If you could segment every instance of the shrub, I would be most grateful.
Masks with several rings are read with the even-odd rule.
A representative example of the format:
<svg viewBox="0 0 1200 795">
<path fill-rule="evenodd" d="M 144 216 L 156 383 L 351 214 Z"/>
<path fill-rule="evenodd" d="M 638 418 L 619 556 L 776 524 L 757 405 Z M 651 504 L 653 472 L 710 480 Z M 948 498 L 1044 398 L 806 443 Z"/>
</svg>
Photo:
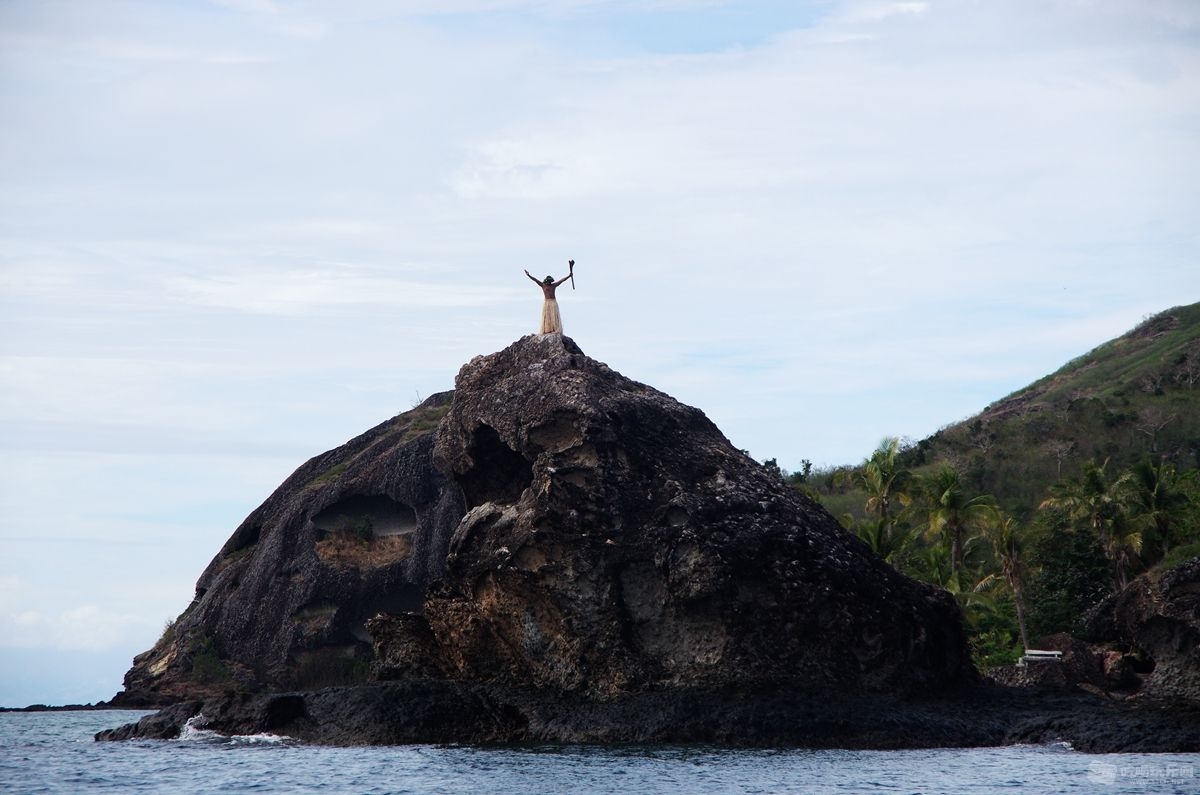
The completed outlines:
<svg viewBox="0 0 1200 795">
<path fill-rule="evenodd" d="M 1196 557 L 1200 556 L 1200 541 L 1174 547 L 1160 562 L 1156 568 L 1160 571 L 1167 571 L 1176 567 Z"/>
<path fill-rule="evenodd" d="M 211 683 L 226 682 L 232 680 L 232 674 L 217 652 L 213 638 L 205 633 L 193 642 L 190 649 L 192 678 L 196 681 L 202 683 Z"/>
</svg>

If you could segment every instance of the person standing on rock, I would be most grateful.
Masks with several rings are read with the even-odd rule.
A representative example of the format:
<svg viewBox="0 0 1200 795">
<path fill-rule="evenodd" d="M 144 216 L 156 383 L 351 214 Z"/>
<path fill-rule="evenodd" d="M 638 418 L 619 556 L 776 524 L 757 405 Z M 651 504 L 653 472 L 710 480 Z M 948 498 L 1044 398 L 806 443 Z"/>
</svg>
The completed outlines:
<svg viewBox="0 0 1200 795">
<path fill-rule="evenodd" d="M 556 281 L 552 276 L 548 275 L 541 281 L 532 276 L 528 270 L 524 271 L 529 279 L 541 287 L 544 297 L 541 317 L 540 334 L 559 333 L 563 332 L 561 317 L 555 296 L 556 288 L 569 279 L 574 287 L 573 271 L 574 261 L 569 259 L 569 275 Z"/>
</svg>

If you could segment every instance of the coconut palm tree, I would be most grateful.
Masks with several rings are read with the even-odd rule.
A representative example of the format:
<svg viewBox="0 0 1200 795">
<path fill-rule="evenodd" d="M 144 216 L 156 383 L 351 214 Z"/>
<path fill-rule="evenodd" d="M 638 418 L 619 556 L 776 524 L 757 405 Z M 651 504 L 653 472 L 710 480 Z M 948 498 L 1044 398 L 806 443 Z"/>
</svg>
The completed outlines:
<svg viewBox="0 0 1200 795">
<path fill-rule="evenodd" d="M 1109 527 L 1119 508 L 1119 504 L 1104 472 L 1109 462 L 1106 458 L 1100 466 L 1090 460 L 1084 463 L 1079 475 L 1057 483 L 1050 487 L 1050 496 L 1044 500 L 1039 507 L 1043 509 L 1052 507 L 1065 509 L 1072 518 L 1085 520 L 1102 545 L 1106 543 Z"/>
<path fill-rule="evenodd" d="M 1143 547 L 1153 545 L 1156 559 L 1169 553 L 1183 519 L 1192 509 L 1192 501 L 1181 483 L 1174 466 L 1165 460 L 1160 460 L 1157 464 L 1149 457 L 1135 463 L 1125 475 L 1121 477 L 1115 487 L 1128 511 L 1131 523 L 1142 535 Z"/>
<path fill-rule="evenodd" d="M 1117 515 L 1110 525 L 1108 541 L 1104 548 L 1106 555 L 1113 564 L 1116 572 L 1118 590 L 1124 589 L 1128 582 L 1128 571 L 1140 565 L 1139 554 L 1143 547 L 1144 536 L 1142 532 L 1128 516 L 1122 513 Z"/>
<path fill-rule="evenodd" d="M 893 521 L 895 502 L 906 507 L 912 500 L 907 490 L 912 478 L 909 471 L 900 467 L 898 460 L 900 445 L 898 437 L 885 437 L 880 443 L 869 459 L 864 463 L 859 479 L 860 484 L 867 494 L 865 509 L 868 514 L 874 514 L 886 525 L 890 525 Z"/>
<path fill-rule="evenodd" d="M 886 523 L 883 518 L 873 517 L 855 520 L 847 516 L 844 520 L 845 525 L 852 528 L 855 534 L 874 552 L 894 567 L 898 567 L 909 551 L 915 538 L 913 530 L 909 525 L 899 522 Z"/>
<path fill-rule="evenodd" d="M 1085 462 L 1079 475 L 1056 484 L 1050 488 L 1051 495 L 1041 503 L 1040 508 L 1062 508 L 1072 518 L 1086 523 L 1099 542 L 1115 571 L 1117 588 L 1122 589 L 1127 581 L 1127 569 L 1133 560 L 1132 554 L 1141 549 L 1141 532 L 1123 519 L 1124 514 L 1120 491 L 1108 480 L 1105 470 L 1109 463 L 1107 458 L 1100 466 L 1093 461 Z"/>
<path fill-rule="evenodd" d="M 951 549 L 944 539 L 938 539 L 915 555 L 912 561 L 913 567 L 909 573 L 922 581 L 935 585 L 949 592 L 958 603 L 968 624 L 974 627 L 979 626 L 984 617 L 997 612 L 997 604 L 990 593 L 987 582 L 976 582 L 982 563 L 979 539 L 972 537 L 964 542 L 964 564 L 955 568 Z"/>
<path fill-rule="evenodd" d="M 1026 567 L 1021 528 L 1013 517 L 997 514 L 995 521 L 986 527 L 985 534 L 992 547 L 996 559 L 1000 567 L 1000 574 L 1013 596 L 1019 631 L 1024 649 L 1030 648 L 1026 619 L 1024 596 L 1024 587 L 1026 576 Z M 980 585 L 985 586 L 994 575 L 989 575 Z"/>
<path fill-rule="evenodd" d="M 925 529 L 926 535 L 932 539 L 943 538 L 949 543 L 952 571 L 957 572 L 963 568 L 966 540 L 975 532 L 981 530 L 994 518 L 996 507 L 994 500 L 989 494 L 968 498 L 956 470 L 948 464 L 923 481 L 921 488 L 927 520 Z"/>
</svg>

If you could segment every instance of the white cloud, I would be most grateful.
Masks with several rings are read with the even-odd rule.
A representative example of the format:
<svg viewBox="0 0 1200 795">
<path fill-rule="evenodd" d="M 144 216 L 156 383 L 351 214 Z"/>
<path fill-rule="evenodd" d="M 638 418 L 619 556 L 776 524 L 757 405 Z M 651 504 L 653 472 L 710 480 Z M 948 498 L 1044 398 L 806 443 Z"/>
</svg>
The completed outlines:
<svg viewBox="0 0 1200 795">
<path fill-rule="evenodd" d="M 298 270 L 294 271 L 265 271 L 229 273 L 199 277 L 177 277 L 166 280 L 167 288 L 179 301 L 256 312 L 302 313 L 325 307 L 347 307 L 366 304 L 382 304 L 400 311 L 417 308 L 426 310 L 441 307 L 480 307 L 510 300 L 516 295 L 516 289 L 483 287 L 430 282 L 424 283 L 372 273 Z"/>
<path fill-rule="evenodd" d="M 40 592 L 40 583 L 28 577 L 0 575 L 0 648 L 45 648 L 59 651 L 108 649 L 128 640 L 131 631 L 137 636 L 142 636 L 152 621 L 136 614 L 105 609 L 93 603 L 58 608 L 56 595 Z"/>
<path fill-rule="evenodd" d="M 847 8 L 834 16 L 831 22 L 849 25 L 877 23 L 899 16 L 919 16 L 929 11 L 930 3 L 926 2 L 862 2 L 849 4 Z"/>
<path fill-rule="evenodd" d="M 154 623 L 143 616 L 108 612 L 93 603 L 64 610 L 50 617 L 34 609 L 8 615 L 0 614 L 0 647 L 15 648 L 46 648 L 58 651 L 111 649 L 129 640 L 130 629 L 140 636 Z"/>
<path fill-rule="evenodd" d="M 284 10 L 284 6 L 275 0 L 210 0 L 213 4 L 243 13 L 276 15 Z"/>
</svg>

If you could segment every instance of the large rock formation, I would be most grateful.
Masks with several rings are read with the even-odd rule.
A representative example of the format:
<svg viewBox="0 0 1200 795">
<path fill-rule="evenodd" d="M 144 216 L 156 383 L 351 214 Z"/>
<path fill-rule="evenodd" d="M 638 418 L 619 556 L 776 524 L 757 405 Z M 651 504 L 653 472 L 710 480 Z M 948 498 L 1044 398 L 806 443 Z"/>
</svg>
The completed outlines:
<svg viewBox="0 0 1200 795">
<path fill-rule="evenodd" d="M 1108 598 L 1093 610 L 1088 619 L 1088 639 L 1109 648 L 1116 656 L 1106 668 L 1120 668 L 1115 673 L 1110 670 L 1110 679 L 1120 675 L 1125 690 L 1133 691 L 1141 698 L 1189 701 L 1200 706 L 1200 558 L 1195 558 L 1165 572 L 1151 571 L 1134 579 L 1126 588 Z"/>
<path fill-rule="evenodd" d="M 277 691 L 357 682 L 420 676 L 526 685 L 599 695 L 663 686 L 713 687 L 782 685 L 842 693 L 935 691 L 973 678 L 956 607 L 947 593 L 902 577 L 842 530 L 834 518 L 733 447 L 704 414 L 588 358 L 567 337 L 529 336 L 500 352 L 464 365 L 453 392 L 440 395 L 303 466 L 239 527 L 198 581 L 196 600 L 153 649 L 137 658 L 115 703 L 131 706 L 207 696 L 230 690 Z"/>
<path fill-rule="evenodd" d="M 194 601 L 150 650 L 138 656 L 113 704 L 127 706 L 157 705 L 231 690 L 287 690 L 366 681 L 373 652 L 364 622 L 381 611 L 419 610 L 425 588 L 441 574 L 449 536 L 463 514 L 461 492 L 432 466 L 433 431 L 450 406 L 450 393 L 432 396 L 419 406 L 304 464 L 241 524 L 199 578 Z"/>
<path fill-rule="evenodd" d="M 448 710 L 461 715 L 463 739 L 694 737 L 714 710 L 726 709 L 727 731 L 746 731 L 748 738 L 817 736 L 833 721 L 842 739 L 866 731 L 879 717 L 861 704 L 940 692 L 974 681 L 957 607 L 949 594 L 898 575 L 826 513 L 734 447 L 703 414 L 584 355 L 569 338 L 549 335 L 525 337 L 499 353 L 475 359 L 461 369 L 453 396 L 443 395 L 304 465 L 243 523 L 199 580 L 196 601 L 158 644 L 136 660 L 118 704 L 207 700 L 206 714 L 225 716 L 225 726 L 283 725 L 315 739 L 346 741 L 332 729 L 339 704 L 358 704 L 357 714 L 400 723 L 361 734 L 360 738 L 453 739 L 455 720 L 416 719 Z M 246 695 L 358 681 L 370 671 L 390 684 L 339 691 L 338 697 Z M 934 728 L 929 742 L 945 742 L 945 730 Z"/>
<path fill-rule="evenodd" d="M 428 649 L 425 668 L 454 678 L 515 683 L 571 692 L 608 694 L 661 686 L 789 686 L 812 692 L 900 692 L 937 690 L 972 677 L 957 608 L 946 592 L 906 579 L 881 561 L 823 510 L 735 448 L 702 413 L 585 356 L 570 339 L 549 335 L 526 338 L 501 352 L 471 361 L 459 373 L 451 409 L 439 427 L 433 458 L 440 470 L 462 488 L 467 512 L 451 539 L 446 572 L 423 604 L 424 622 L 372 624 L 382 659 L 393 646 Z"/>
</svg>

